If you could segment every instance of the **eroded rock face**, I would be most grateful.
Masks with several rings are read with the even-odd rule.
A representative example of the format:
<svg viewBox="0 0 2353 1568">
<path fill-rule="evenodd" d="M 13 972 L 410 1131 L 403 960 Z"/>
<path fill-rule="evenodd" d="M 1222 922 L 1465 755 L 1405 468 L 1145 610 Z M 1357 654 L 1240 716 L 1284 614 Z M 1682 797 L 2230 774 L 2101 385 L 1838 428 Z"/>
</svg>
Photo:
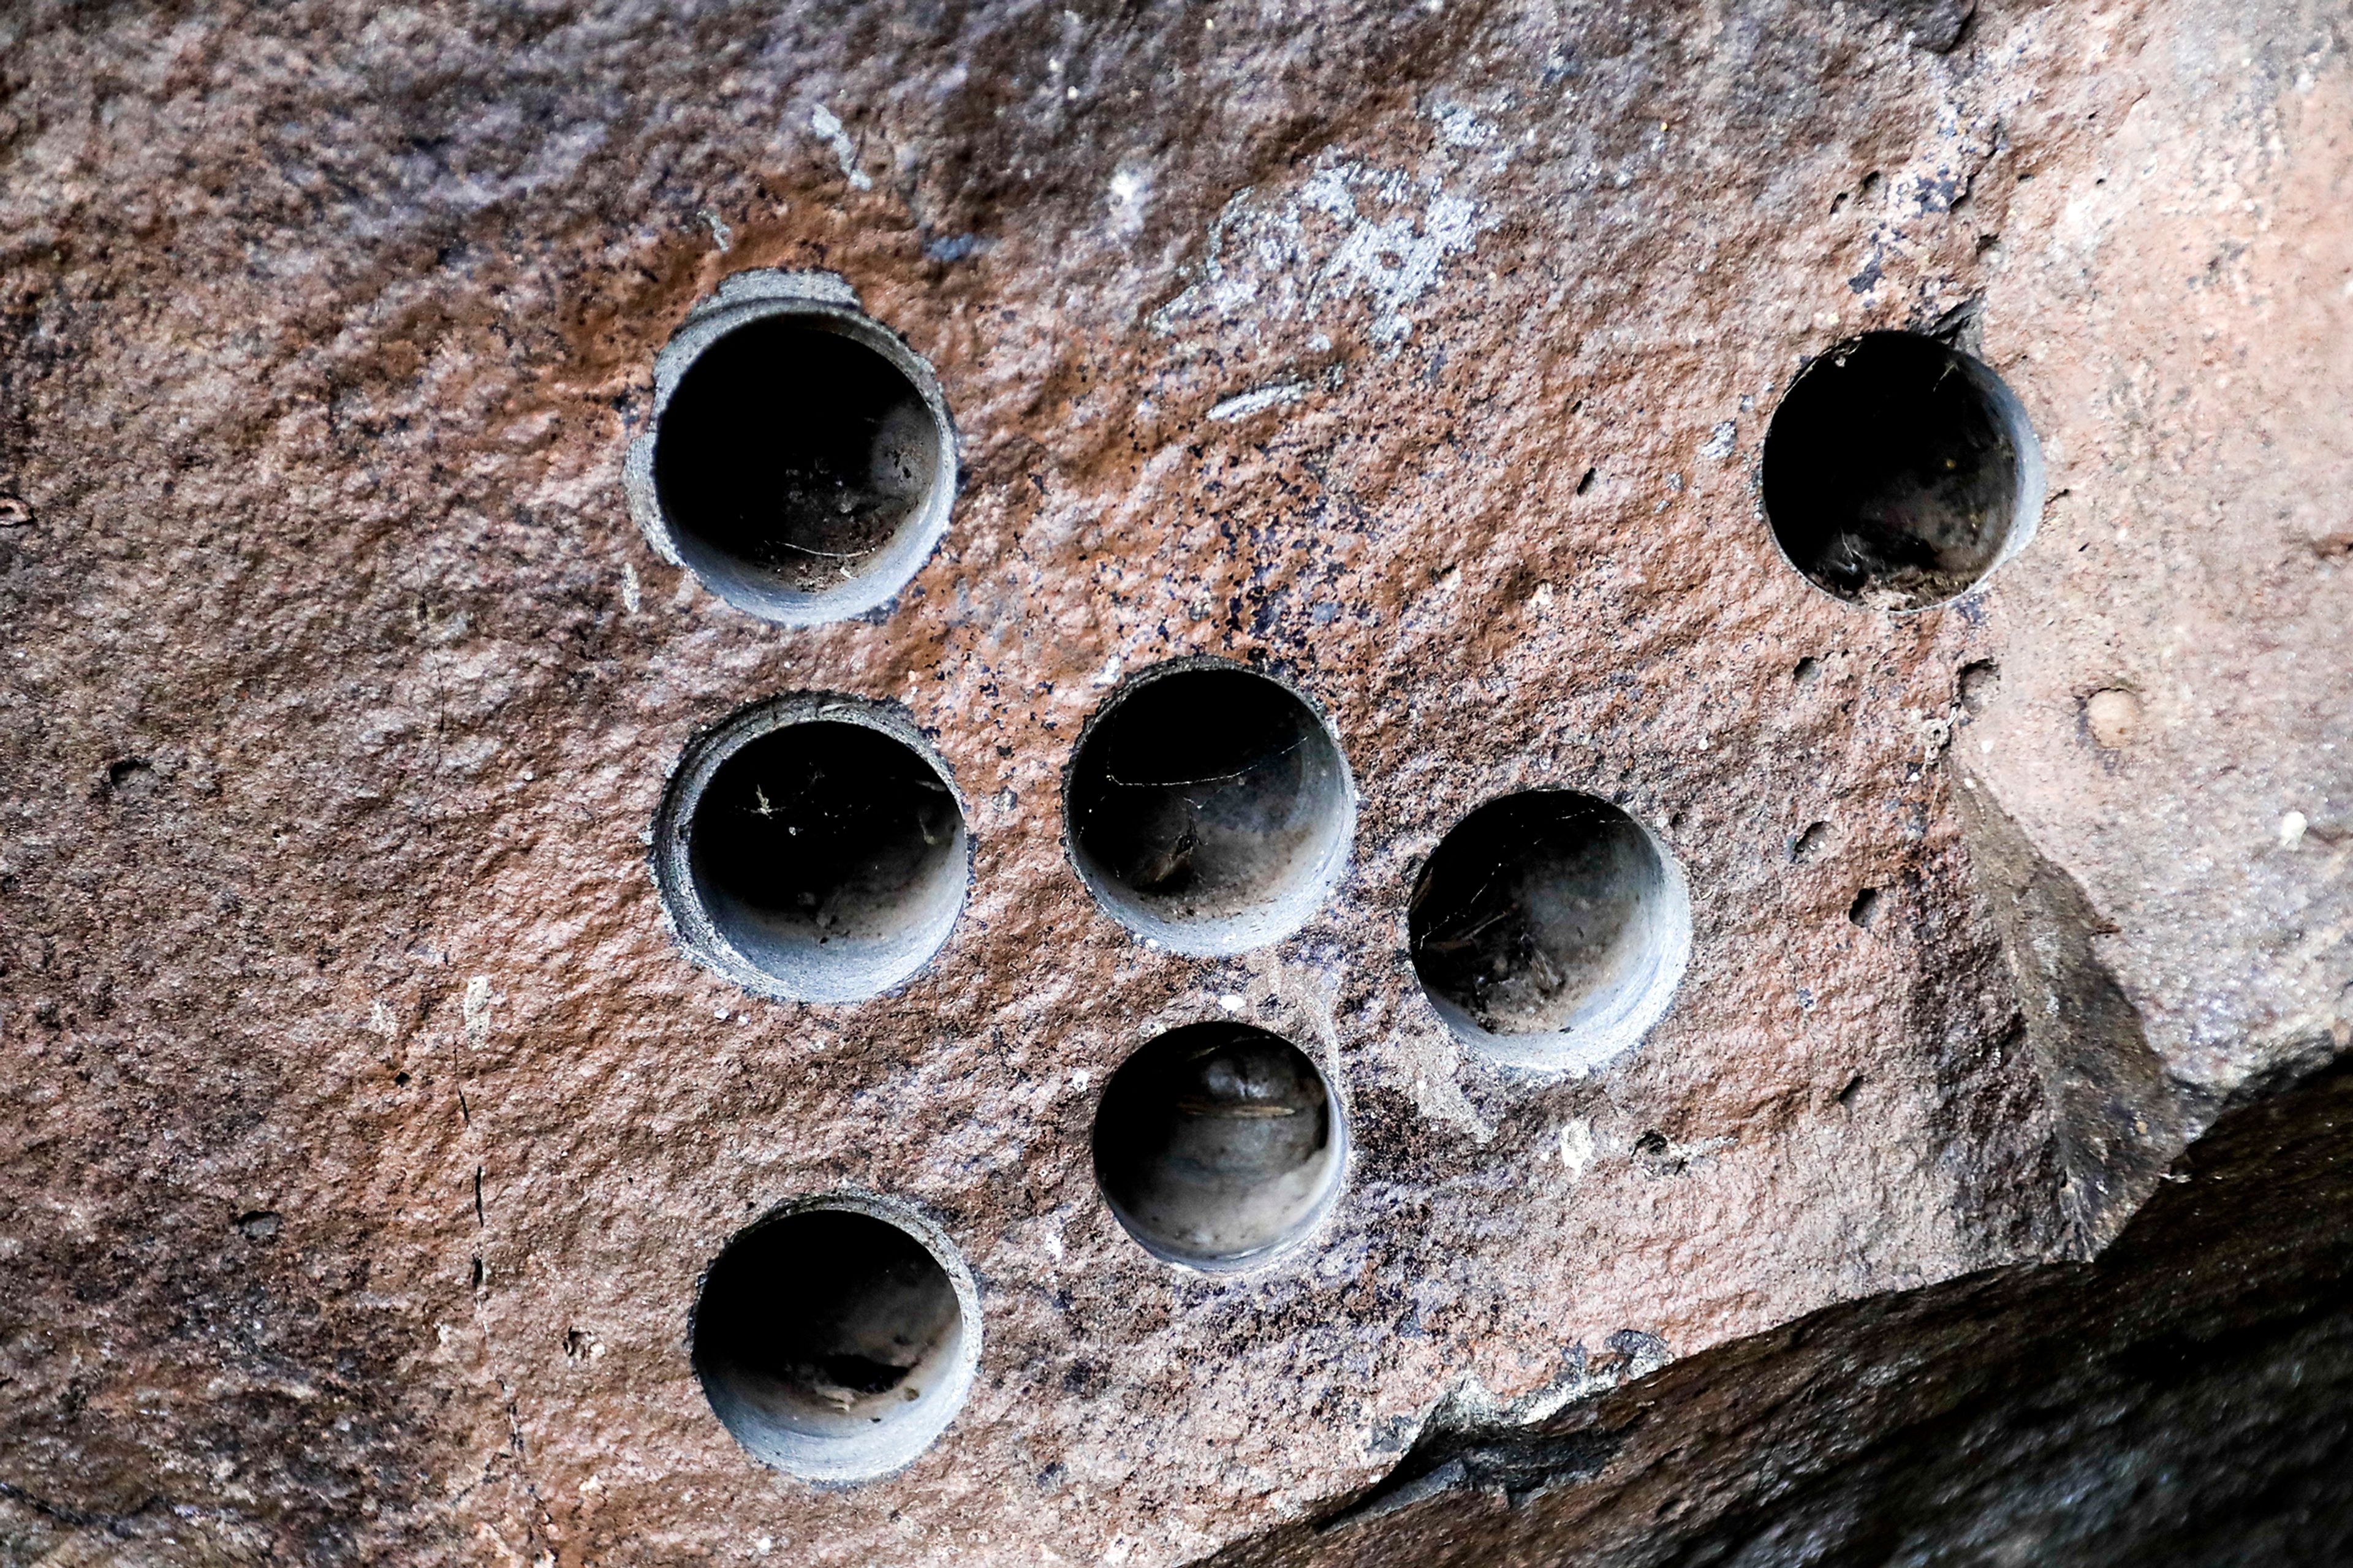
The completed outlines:
<svg viewBox="0 0 2353 1568">
<path fill-rule="evenodd" d="M 2348 179 L 2353 70 L 2327 6 L 1265 7 L 1209 12 L 875 5 L 404 11 L 323 3 L 287 10 L 14 7 L 0 27 L 0 1038 L 7 1079 L 0 1534 L 11 1561 L 1182 1563 L 1224 1550 L 1279 1552 L 1470 1432 L 1559 1439 L 1596 1531 L 1673 1465 L 1607 1443 L 1636 1379 L 1688 1406 L 1801 1321 L 1851 1325 L 1840 1364 L 1991 1364 L 1974 1342 L 1905 1361 L 1905 1314 L 1992 1268 L 2006 1312 L 2158 1225 L 2181 1151 L 2353 1041 L 2353 783 Z M 654 410 L 656 355 L 723 280 L 761 268 L 822 275 L 928 366 L 963 446 L 944 542 L 888 605 L 853 622 L 779 626 L 707 593 L 631 523 L 622 466 Z M 904 987 L 859 1003 L 770 1001 L 684 958 L 663 919 L 645 839 L 687 743 L 748 703 L 797 692 L 883 704 L 937 752 L 970 836 L 971 881 L 953 934 Z M 1198 655 L 1264 668 L 1328 719 L 1355 790 L 1353 854 L 1326 903 L 1274 945 L 1205 959 L 1146 945 L 1087 893 L 1064 850 L 1060 787 L 1082 727 L 1136 672 Z M 712 1415 L 690 1353 L 697 1282 L 733 1236 L 780 1205 L 848 1192 L 920 1215 L 970 1271 L 979 1362 L 955 1422 L 903 1471 L 842 1487 L 760 1468 Z M 1768 418 L 1810 355 L 1890 329 L 1936 334 L 1990 368 L 2032 416 L 2048 497 L 2027 549 L 1954 605 L 1898 616 L 1821 594 L 1780 556 L 1755 483 Z M 1426 858 L 1477 805 L 1532 788 L 1593 795 L 1654 834 L 1690 890 L 1689 969 L 1640 1046 L 1582 1072 L 1507 1066 L 1447 1025 L 1415 977 L 1407 908 Z M 1188 1273 L 1138 1247 L 1097 1192 L 1090 1133 L 1104 1082 L 1145 1041 L 1216 1018 L 1291 1040 L 1331 1082 L 1348 1136 L 1344 1185 L 1312 1234 L 1261 1268 Z M 1471 1481 L 1318 1542 L 1500 1542 Z M 1524 1555 L 1603 1537 L 1542 1500 Z M 1767 1473 L 1751 1444 L 1710 1460 L 1730 1492 Z M 1691 1552 L 1738 1530 L 1695 1512 Z"/>
<path fill-rule="evenodd" d="M 2341 1068 L 2227 1114 L 2095 1263 L 2025 1265 L 1829 1309 L 1769 1333 L 1716 1348 L 1515 1431 L 1433 1433 L 1381 1487 L 1312 1527 L 1294 1526 L 1219 1554 L 1218 1568 L 1317 1564 L 1956 1563 L 2338 1563 L 2353 1552 L 2353 1433 L 2344 1415 L 2353 1388 L 2352 1249 L 2344 1220 L 2353 1208 L 2353 1077 Z"/>
</svg>

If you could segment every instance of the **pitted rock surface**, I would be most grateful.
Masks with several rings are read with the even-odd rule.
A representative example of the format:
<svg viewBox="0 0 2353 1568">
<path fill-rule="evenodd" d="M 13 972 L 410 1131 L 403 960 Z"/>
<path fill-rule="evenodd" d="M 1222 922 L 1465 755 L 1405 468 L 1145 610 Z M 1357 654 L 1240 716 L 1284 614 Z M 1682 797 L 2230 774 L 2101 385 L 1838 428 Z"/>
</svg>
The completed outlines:
<svg viewBox="0 0 2353 1568">
<path fill-rule="evenodd" d="M 1521 1426 L 1844 1303 L 2099 1252 L 2208 1124 L 2321 1065 L 2353 1041 L 2353 541 L 2351 64 L 2340 15 L 2322 4 L 1513 5 L 611 5 L 84 6 L 33 0 L 0 16 L 0 1031 L 9 1136 L 0 1140 L 0 1555 L 11 1562 L 1183 1563 L 1350 1507 L 1442 1432 Z M 853 623 L 786 630 L 733 611 L 648 548 L 619 483 L 662 343 L 723 278 L 765 267 L 832 272 L 934 368 L 965 446 L 945 542 L 890 607 Z M 681 955 L 658 908 L 645 834 L 687 741 L 748 701 L 800 690 L 894 702 L 946 760 L 976 840 L 970 900 L 946 946 L 895 994 L 822 1007 L 759 1000 Z M 1327 908 L 1274 948 L 1202 961 L 1145 946 L 1090 900 L 1065 855 L 1059 792 L 1079 728 L 1124 678 L 1193 654 L 1262 664 L 1329 714 L 1360 794 L 1354 858 Z M 686 1353 L 696 1280 L 732 1235 L 781 1202 L 849 1190 L 912 1205 L 955 1240 L 979 1287 L 982 1359 L 957 1421 L 899 1475 L 826 1489 L 754 1465 L 710 1413 Z M 1422 859 L 1478 804 L 1537 785 L 1598 795 L 1656 832 L 1692 888 L 1694 956 L 1673 1006 L 1637 1049 L 1583 1077 L 1493 1067 L 1446 1029 L 1407 961 L 1405 903 Z M 1895 616 L 1831 599 L 1779 558 L 1754 481 L 1767 419 L 1810 354 L 1880 328 L 1949 336 L 2018 393 L 2043 440 L 2051 495 L 2035 542 L 1957 605 Z M 1135 1047 L 1177 1026 L 1239 1016 L 1306 1048 L 1340 1094 L 1352 1143 L 1345 1188 L 1315 1234 L 1260 1271 L 1187 1274 L 1137 1247 L 1095 1190 L 1088 1135 L 1102 1085 Z"/>
</svg>

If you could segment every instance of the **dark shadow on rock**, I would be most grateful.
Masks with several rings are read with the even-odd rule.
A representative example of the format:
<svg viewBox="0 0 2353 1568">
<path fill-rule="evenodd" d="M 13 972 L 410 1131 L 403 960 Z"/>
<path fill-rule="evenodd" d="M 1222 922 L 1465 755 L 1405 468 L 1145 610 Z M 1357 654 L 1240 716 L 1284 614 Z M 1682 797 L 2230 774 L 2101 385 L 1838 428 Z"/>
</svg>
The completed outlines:
<svg viewBox="0 0 2353 1568">
<path fill-rule="evenodd" d="M 2070 874 L 2041 855 L 2020 826 L 1979 788 L 1954 791 L 1977 884 L 1993 919 L 2016 989 L 2030 1054 L 2041 1076 L 2064 1182 L 2059 1201 L 2067 1256 L 2090 1258 L 2109 1243 L 2147 1198 L 2189 1138 L 2180 1101 L 2159 1059 L 2147 1043 L 2139 1016 L 2094 948 L 2094 938 L 2115 931 Z"/>
<path fill-rule="evenodd" d="M 1524 1429 L 1428 1438 L 1388 1480 L 1317 1524 L 1285 1527 L 1206 1560 L 1218 1568 L 1740 1568 L 2016 1563 L 2185 1568 L 2228 1564 L 2332 1568 L 2353 1559 L 2353 1065 L 2341 1061 L 2273 1099 L 2224 1112 L 2095 1261 L 2027 1264 L 1824 1310 L 1776 1331 L 1694 1355 Z"/>
</svg>

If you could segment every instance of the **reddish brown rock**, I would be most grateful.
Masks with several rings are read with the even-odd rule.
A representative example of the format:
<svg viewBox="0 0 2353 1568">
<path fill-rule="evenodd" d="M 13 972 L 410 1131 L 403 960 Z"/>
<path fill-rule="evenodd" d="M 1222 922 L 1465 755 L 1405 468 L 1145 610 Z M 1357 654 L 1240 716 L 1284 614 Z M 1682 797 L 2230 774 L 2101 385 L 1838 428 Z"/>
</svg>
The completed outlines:
<svg viewBox="0 0 2353 1568">
<path fill-rule="evenodd" d="M 2336 12 L 2316 4 L 1577 7 L 546 6 L 406 11 L 320 0 L 286 8 L 19 5 L 0 20 L 1 1037 L 10 1132 L 0 1143 L 0 1539 L 8 1561 L 1176 1564 L 1351 1507 L 1440 1430 L 1525 1423 L 1833 1308 L 2107 1245 L 2207 1124 L 2345 1048 L 2353 811 L 2348 176 L 2353 79 Z M 797 630 L 741 614 L 658 555 L 629 519 L 621 466 L 652 412 L 655 355 L 723 279 L 760 267 L 830 272 L 935 371 L 965 463 L 944 542 L 886 611 Z M 945 762 L 971 831 L 972 886 L 955 933 L 902 990 L 858 1005 L 769 1002 L 687 962 L 663 923 L 646 843 L 667 776 L 691 738 L 750 701 L 800 691 L 893 703 Z M 1092 902 L 1064 854 L 1059 789 L 1082 725 L 1124 677 L 1191 654 L 1263 664 L 1329 717 L 1358 792 L 1353 858 L 1323 911 L 1272 948 L 1205 960 L 1144 946 Z M 902 1473 L 829 1490 L 754 1464 L 711 1412 L 688 1358 L 696 1281 L 732 1235 L 782 1203 L 849 1190 L 925 1215 L 969 1266 L 982 1323 L 976 1382 L 954 1425 Z M 1408 962 L 1406 906 L 1425 857 L 1475 805 L 1538 785 L 1599 795 L 1657 834 L 1691 890 L 1689 972 L 1639 1048 L 1581 1078 L 1493 1066 L 1434 1012 Z M 1999 374 L 2040 434 L 2049 495 L 2032 543 L 1957 604 L 1898 616 L 1819 592 L 1776 549 L 1756 484 L 1767 419 L 1808 358 L 1866 331 L 1940 332 Z M 1340 1097 L 1350 1163 L 1328 1217 L 1278 1263 L 1236 1275 L 1182 1272 L 1135 1245 L 1097 1193 L 1089 1131 L 1110 1072 L 1167 1029 L 1237 1015 L 1307 1049 Z M 2104 741 L 2087 703 L 2133 694 L 2129 744 Z"/>
</svg>

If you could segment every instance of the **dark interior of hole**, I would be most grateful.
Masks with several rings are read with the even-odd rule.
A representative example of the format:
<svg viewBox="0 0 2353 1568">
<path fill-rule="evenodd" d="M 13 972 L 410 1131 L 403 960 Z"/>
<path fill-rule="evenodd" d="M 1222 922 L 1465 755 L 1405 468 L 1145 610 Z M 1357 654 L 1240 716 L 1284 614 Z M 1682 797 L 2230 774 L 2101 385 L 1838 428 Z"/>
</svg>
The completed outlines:
<svg viewBox="0 0 2353 1568">
<path fill-rule="evenodd" d="M 1190 1026 L 1158 1037 L 1125 1061 L 1107 1085 L 1095 1120 L 1093 1151 L 1099 1184 L 1130 1224 L 1161 1249 L 1208 1260 L 1238 1258 L 1281 1242 L 1313 1217 L 1329 1184 L 1335 1152 L 1331 1099 L 1320 1072 L 1304 1054 L 1281 1037 L 1249 1026 L 1220 1021 Z"/>
<path fill-rule="evenodd" d="M 1786 553 L 1805 574 L 1839 595 L 1886 608 L 1918 607 L 1962 592 L 1997 563 L 2013 521 L 2020 456 L 1993 397 L 1969 373 L 1963 356 L 1935 340 L 1906 333 L 1873 333 L 1822 356 L 1799 375 L 1773 417 L 1764 449 L 1762 480 L 1767 514 Z"/>
<path fill-rule="evenodd" d="M 1608 804 L 1565 793 L 1539 792 L 1493 802 L 1472 814 L 1440 844 L 1417 879 L 1408 915 L 1411 958 L 1426 988 L 1468 1013 L 1482 1027 L 1497 1034 L 1551 1032 L 1563 1027 L 1578 1009 L 1618 980 L 1661 876 L 1657 853 L 1640 826 Z"/>
<path fill-rule="evenodd" d="M 773 317 L 743 326 L 711 346 L 687 370 L 660 418 L 652 468 L 663 511 L 689 552 L 698 545 L 798 592 L 817 592 L 859 575 L 920 508 L 937 474 L 938 431 L 932 413 L 907 377 L 879 353 L 850 338 L 805 321 Z"/>
<path fill-rule="evenodd" d="M 818 1209 L 763 1226 L 733 1244 L 713 1266 L 704 1284 L 694 1323 L 693 1357 L 700 1374 L 716 1383 L 756 1385 L 738 1392 L 775 1394 L 818 1416 L 883 1416 L 923 1393 L 909 1377 L 948 1342 L 961 1322 L 961 1309 L 948 1274 L 921 1244 L 897 1226 L 861 1213 Z"/>
<path fill-rule="evenodd" d="M 907 921 L 906 907 L 955 854 L 959 814 L 953 795 L 931 765 L 905 743 L 862 724 L 819 721 L 787 726 L 744 744 L 719 767 L 701 795 L 690 829 L 692 871 L 704 906 L 723 932 L 741 939 L 754 934 L 740 927 L 782 928 L 801 941 L 894 936 Z"/>
<path fill-rule="evenodd" d="M 1215 912 L 1275 890 L 1337 802 L 1343 788 L 1335 752 L 1318 719 L 1297 696 L 1271 680 L 1240 670 L 1195 669 L 1151 679 L 1132 689 L 1091 731 L 1073 771 L 1070 806 L 1077 847 L 1096 873 L 1134 895 Z"/>
</svg>

